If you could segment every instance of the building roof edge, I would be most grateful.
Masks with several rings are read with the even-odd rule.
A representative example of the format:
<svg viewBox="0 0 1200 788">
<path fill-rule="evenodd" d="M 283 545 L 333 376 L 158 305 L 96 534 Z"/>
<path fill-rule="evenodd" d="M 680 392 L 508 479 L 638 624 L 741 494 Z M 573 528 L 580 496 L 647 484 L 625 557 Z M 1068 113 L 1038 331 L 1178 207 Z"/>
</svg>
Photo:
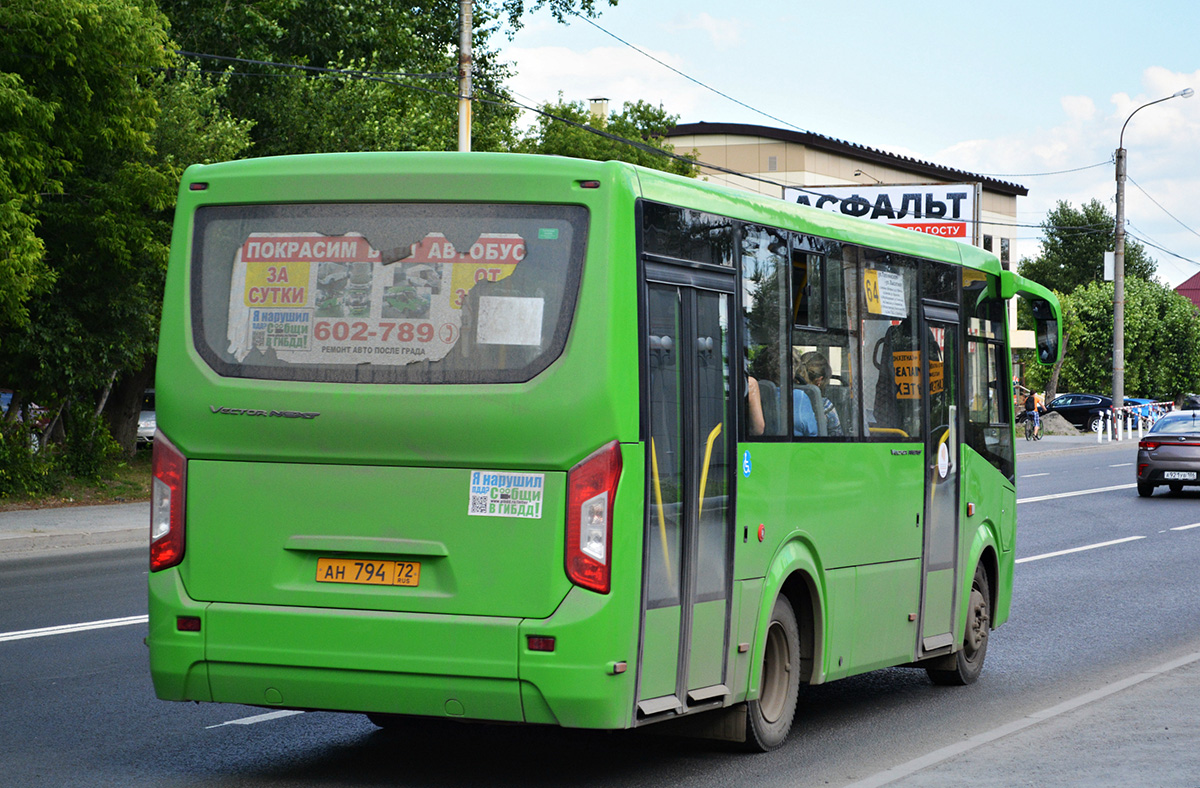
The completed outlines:
<svg viewBox="0 0 1200 788">
<path fill-rule="evenodd" d="M 750 124 L 698 122 L 677 125 L 666 134 L 667 138 L 689 135 L 722 134 L 759 137 L 798 144 L 898 167 L 941 180 L 979 182 L 990 191 L 1017 196 L 1026 196 L 1029 190 L 1022 185 L 924 161 L 809 132 L 791 130 Z"/>
</svg>

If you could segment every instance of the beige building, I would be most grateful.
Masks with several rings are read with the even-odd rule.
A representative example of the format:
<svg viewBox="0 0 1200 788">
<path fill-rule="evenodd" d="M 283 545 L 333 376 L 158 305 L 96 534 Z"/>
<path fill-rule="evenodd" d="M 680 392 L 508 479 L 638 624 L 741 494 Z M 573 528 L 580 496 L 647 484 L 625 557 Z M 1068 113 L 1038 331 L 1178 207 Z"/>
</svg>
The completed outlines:
<svg viewBox="0 0 1200 788">
<path fill-rule="evenodd" d="M 961 217 L 958 240 L 976 244 L 997 255 L 1006 269 L 1017 262 L 1011 258 L 1017 227 L 1017 197 L 1028 195 L 1028 190 L 1020 185 L 807 132 L 744 124 L 702 122 L 678 125 L 666 136 L 678 154 L 697 153 L 699 161 L 711 167 L 702 168 L 702 177 L 737 188 L 791 200 L 801 197 L 818 208 L 822 186 L 848 198 L 860 194 L 859 209 L 872 206 L 865 216 L 929 232 L 935 223 L 920 226 L 911 222 L 918 205 L 899 197 L 880 204 L 880 195 L 889 186 L 955 184 L 953 194 L 971 191 L 970 216 Z M 1013 348 L 1034 348 L 1034 332 L 1016 330 L 1015 301 L 1010 303 L 1009 320 Z M 926 195 L 931 188 L 893 190 L 893 194 Z M 946 207 L 940 192 L 938 209 Z M 886 216 L 888 208 L 897 216 Z"/>
<path fill-rule="evenodd" d="M 710 181 L 782 198 L 787 187 L 843 187 L 859 185 L 866 190 L 882 185 L 950 184 L 976 185 L 977 210 L 964 220 L 968 235 L 960 240 L 976 243 L 998 255 L 1005 267 L 1010 266 L 1017 222 L 1016 199 L 1029 193 L 1023 186 L 807 132 L 744 124 L 702 122 L 678 125 L 667 137 L 677 153 L 698 153 L 699 161 L 718 169 L 703 168 L 701 175 Z M 900 199 L 890 206 L 900 213 Z"/>
</svg>

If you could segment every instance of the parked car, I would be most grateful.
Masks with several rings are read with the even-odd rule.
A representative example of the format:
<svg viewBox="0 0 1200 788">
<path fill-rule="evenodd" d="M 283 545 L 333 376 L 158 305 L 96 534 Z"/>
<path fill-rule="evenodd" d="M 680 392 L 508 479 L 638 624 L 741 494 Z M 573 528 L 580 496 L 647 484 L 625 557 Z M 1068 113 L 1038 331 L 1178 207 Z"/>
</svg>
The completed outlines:
<svg viewBox="0 0 1200 788">
<path fill-rule="evenodd" d="M 1087 394 L 1060 394 L 1047 404 L 1047 411 L 1058 413 L 1069 422 L 1078 427 L 1087 431 L 1096 431 L 1104 413 L 1108 412 L 1112 404 L 1111 398 L 1103 395 Z"/>
<path fill-rule="evenodd" d="M 1136 469 L 1137 490 L 1140 496 L 1149 497 L 1156 486 L 1166 485 L 1172 493 L 1179 493 L 1185 485 L 1200 485 L 1200 411 L 1182 411 L 1167 414 L 1158 420 L 1145 437 L 1139 442 Z"/>
<path fill-rule="evenodd" d="M 151 388 L 144 393 L 138 424 L 137 439 L 137 444 L 148 444 L 153 442 L 156 429 L 155 392 Z"/>
</svg>

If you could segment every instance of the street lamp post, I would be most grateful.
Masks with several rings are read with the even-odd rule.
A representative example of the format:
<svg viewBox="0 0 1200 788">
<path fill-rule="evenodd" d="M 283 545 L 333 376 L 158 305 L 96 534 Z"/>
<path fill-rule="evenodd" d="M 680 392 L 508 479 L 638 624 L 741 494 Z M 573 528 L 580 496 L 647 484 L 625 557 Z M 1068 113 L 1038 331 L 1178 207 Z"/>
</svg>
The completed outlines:
<svg viewBox="0 0 1200 788">
<path fill-rule="evenodd" d="M 1123 145 L 1123 134 L 1128 123 L 1137 112 L 1146 107 L 1178 97 L 1189 98 L 1195 93 L 1190 86 L 1167 97 L 1143 104 L 1130 113 L 1122 127 L 1115 157 L 1117 190 L 1116 195 L 1114 262 L 1114 313 L 1112 403 L 1114 408 L 1122 408 L 1124 401 L 1124 265 L 1126 152 Z"/>
</svg>

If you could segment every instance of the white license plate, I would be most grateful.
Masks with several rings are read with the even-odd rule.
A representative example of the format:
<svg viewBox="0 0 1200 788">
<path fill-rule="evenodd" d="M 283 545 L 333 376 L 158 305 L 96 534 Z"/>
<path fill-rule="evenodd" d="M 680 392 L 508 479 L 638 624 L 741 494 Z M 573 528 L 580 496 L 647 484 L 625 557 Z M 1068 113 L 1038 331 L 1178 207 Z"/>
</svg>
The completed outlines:
<svg viewBox="0 0 1200 788">
<path fill-rule="evenodd" d="M 1187 481 L 1195 481 L 1197 477 L 1196 472 L 1168 471 L 1164 471 L 1162 476 L 1164 480 Z"/>
</svg>

